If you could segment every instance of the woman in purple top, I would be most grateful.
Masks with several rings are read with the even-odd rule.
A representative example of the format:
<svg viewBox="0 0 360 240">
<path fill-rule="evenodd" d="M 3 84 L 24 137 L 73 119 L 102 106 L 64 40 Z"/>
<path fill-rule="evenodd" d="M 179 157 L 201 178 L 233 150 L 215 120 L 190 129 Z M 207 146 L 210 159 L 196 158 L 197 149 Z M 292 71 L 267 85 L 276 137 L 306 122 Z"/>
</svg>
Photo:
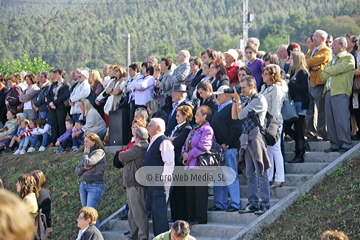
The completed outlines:
<svg viewBox="0 0 360 240">
<path fill-rule="evenodd" d="M 253 44 L 249 43 L 245 48 L 245 54 L 248 61 L 246 65 L 246 66 L 250 68 L 252 72 L 252 75 L 255 79 L 257 84 L 257 88 L 258 92 L 259 92 L 263 83 L 262 80 L 262 71 L 264 67 L 264 61 L 261 59 L 256 58 L 256 53 L 257 55 L 258 51 L 257 47 Z"/>
<path fill-rule="evenodd" d="M 212 145 L 214 134 L 213 130 L 210 125 L 209 121 L 212 115 L 211 109 L 207 106 L 204 105 L 199 107 L 196 112 L 195 117 L 196 126 L 194 125 L 187 138 L 184 146 L 182 152 L 183 163 L 189 170 L 190 174 L 201 174 L 204 170 L 198 170 L 196 164 L 196 158 L 205 152 L 198 149 L 200 148 L 209 151 Z M 188 212 L 189 224 L 207 224 L 208 186 L 186 186 L 186 201 Z"/>
<path fill-rule="evenodd" d="M 13 110 L 17 111 L 17 107 L 20 103 L 19 97 L 22 93 L 22 89 L 16 84 L 18 84 L 18 80 L 17 78 L 13 76 L 9 76 L 6 80 L 9 90 L 6 94 L 5 97 L 5 103 L 7 110 L 13 109 Z"/>
</svg>

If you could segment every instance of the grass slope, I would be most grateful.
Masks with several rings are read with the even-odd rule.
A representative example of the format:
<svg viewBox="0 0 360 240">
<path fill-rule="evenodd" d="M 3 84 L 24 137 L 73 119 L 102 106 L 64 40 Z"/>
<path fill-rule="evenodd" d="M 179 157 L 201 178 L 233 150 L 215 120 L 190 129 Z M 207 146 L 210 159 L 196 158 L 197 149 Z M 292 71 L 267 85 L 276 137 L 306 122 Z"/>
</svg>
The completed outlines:
<svg viewBox="0 0 360 240">
<path fill-rule="evenodd" d="M 81 157 L 81 153 L 73 154 L 68 153 L 59 155 L 48 153 L 42 154 L 27 154 L 23 155 L 1 154 L 0 159 L 0 177 L 3 181 L 6 189 L 15 192 L 16 188 L 15 185 L 20 174 L 29 172 L 38 169 L 42 170 L 45 174 L 51 192 L 52 206 L 52 223 L 54 231 L 51 239 L 59 239 L 63 240 L 76 238 L 78 231 L 76 220 L 81 208 L 80 196 L 78 191 L 79 187 L 79 180 L 75 173 L 75 168 L 78 163 L 78 158 Z M 114 168 L 112 162 L 113 154 L 107 154 L 106 170 L 105 175 L 105 192 L 99 204 L 98 208 L 100 221 L 105 219 L 122 206 L 125 202 L 126 196 L 120 181 L 122 174 L 122 170 Z"/>
<path fill-rule="evenodd" d="M 315 240 L 319 239 L 323 232 L 327 230 L 334 230 L 343 231 L 351 240 L 360 239 L 360 180 L 360 158 L 358 157 L 355 159 L 351 159 L 318 184 L 307 194 L 301 197 L 276 221 L 270 225 L 263 228 L 263 231 L 254 238 L 256 240 L 271 240 L 275 239 L 280 240 L 298 239 Z"/>
</svg>

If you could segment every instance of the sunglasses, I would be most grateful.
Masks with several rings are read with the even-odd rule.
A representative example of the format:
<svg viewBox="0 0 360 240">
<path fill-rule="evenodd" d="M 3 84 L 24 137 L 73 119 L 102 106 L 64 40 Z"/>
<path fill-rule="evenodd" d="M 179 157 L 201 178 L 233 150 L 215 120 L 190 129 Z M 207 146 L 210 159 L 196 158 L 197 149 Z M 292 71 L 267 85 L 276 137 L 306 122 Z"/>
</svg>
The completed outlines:
<svg viewBox="0 0 360 240">
<path fill-rule="evenodd" d="M 270 75 L 270 73 L 263 72 L 262 75 L 263 76 Z"/>
</svg>

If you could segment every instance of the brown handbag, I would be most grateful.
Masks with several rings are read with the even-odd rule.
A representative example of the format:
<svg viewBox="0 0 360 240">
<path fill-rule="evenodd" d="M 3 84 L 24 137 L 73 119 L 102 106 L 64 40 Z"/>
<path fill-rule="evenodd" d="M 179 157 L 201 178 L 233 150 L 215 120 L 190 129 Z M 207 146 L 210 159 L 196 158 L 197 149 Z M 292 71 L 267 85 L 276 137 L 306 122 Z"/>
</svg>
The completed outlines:
<svg viewBox="0 0 360 240">
<path fill-rule="evenodd" d="M 19 112 L 23 112 L 24 104 L 25 103 L 20 103 L 17 107 L 17 111 Z"/>
</svg>

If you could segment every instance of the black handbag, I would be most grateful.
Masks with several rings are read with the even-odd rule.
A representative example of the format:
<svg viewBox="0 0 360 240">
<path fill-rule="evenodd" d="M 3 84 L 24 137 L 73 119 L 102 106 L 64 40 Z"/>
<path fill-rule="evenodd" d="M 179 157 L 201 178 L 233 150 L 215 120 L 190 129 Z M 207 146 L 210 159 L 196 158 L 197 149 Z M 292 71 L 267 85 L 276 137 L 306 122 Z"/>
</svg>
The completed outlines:
<svg viewBox="0 0 360 240">
<path fill-rule="evenodd" d="M 223 166 L 225 163 L 225 159 L 222 151 L 224 150 L 222 148 L 215 140 L 214 138 L 210 151 L 207 151 L 201 148 L 197 147 L 200 150 L 204 152 L 205 153 L 197 157 L 196 164 L 198 166 Z"/>
<path fill-rule="evenodd" d="M 116 152 L 113 159 L 113 164 L 115 168 L 122 168 L 124 167 L 123 163 L 119 160 L 119 152 L 122 150 L 120 150 Z"/>
<path fill-rule="evenodd" d="M 130 110 L 129 98 L 129 94 L 128 93 L 124 93 L 120 99 L 116 106 L 116 110 L 121 109 L 126 109 Z"/>
<path fill-rule="evenodd" d="M 289 122 L 296 121 L 299 117 L 297 113 L 296 107 L 293 100 L 291 100 L 289 95 L 288 93 L 288 98 L 283 101 L 283 105 L 281 109 L 281 112 L 284 122 L 287 121 Z"/>
</svg>

